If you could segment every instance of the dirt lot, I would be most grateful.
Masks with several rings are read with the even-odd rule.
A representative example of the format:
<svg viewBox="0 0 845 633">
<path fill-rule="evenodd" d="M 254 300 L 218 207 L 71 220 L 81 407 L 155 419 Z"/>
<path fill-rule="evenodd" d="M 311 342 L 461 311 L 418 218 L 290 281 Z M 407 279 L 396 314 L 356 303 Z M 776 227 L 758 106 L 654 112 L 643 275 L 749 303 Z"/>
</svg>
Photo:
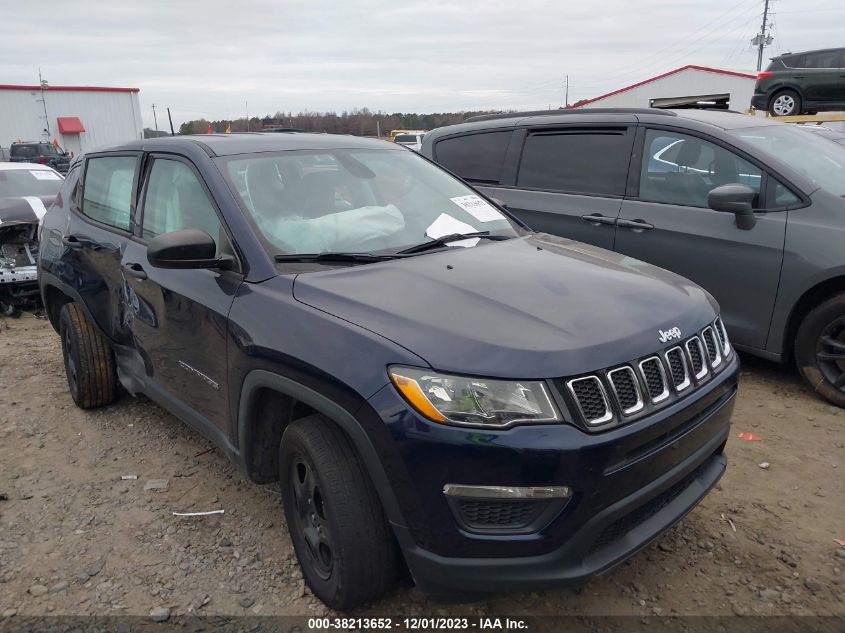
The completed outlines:
<svg viewBox="0 0 845 633">
<path fill-rule="evenodd" d="M 231 614 L 318 615 L 328 612 L 304 587 L 285 526 L 276 488 L 252 485 L 208 442 L 153 404 L 126 398 L 103 410 L 87 412 L 75 408 L 67 391 L 59 341 L 47 322 L 25 313 L 20 319 L 0 319 L 0 495 L 0 592 L 0 615 L 13 616 L 52 614 L 145 615 L 158 606 L 170 609 L 174 617 L 194 612 L 204 615 Z M 733 431 L 728 447 L 730 466 L 719 487 L 677 527 L 634 559 L 581 589 L 507 595 L 470 605 L 431 604 L 409 586 L 358 614 L 433 615 L 626 614 L 630 615 L 721 614 L 844 614 L 845 552 L 833 539 L 845 539 L 845 412 L 817 400 L 790 369 L 745 357 Z M 225 515 L 180 519 L 171 512 L 225 509 Z M 144 491 L 146 481 L 168 479 L 166 491 Z M 740 431 L 758 434 L 763 441 L 738 440 Z M 121 475 L 137 475 L 137 480 L 121 480 Z"/>
</svg>

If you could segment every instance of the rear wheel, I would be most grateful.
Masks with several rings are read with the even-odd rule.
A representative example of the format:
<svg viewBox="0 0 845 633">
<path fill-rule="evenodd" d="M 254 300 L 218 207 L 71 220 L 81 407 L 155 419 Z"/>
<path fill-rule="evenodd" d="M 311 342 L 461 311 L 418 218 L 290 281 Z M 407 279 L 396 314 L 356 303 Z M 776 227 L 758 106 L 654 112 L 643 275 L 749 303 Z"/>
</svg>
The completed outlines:
<svg viewBox="0 0 845 633">
<path fill-rule="evenodd" d="M 801 114 L 801 100 L 799 95 L 793 90 L 784 90 L 775 94 L 771 100 L 769 106 L 769 113 L 773 116 L 789 116 Z"/>
<path fill-rule="evenodd" d="M 845 408 L 845 294 L 841 294 L 825 301 L 808 313 L 800 325 L 795 342 L 795 356 L 798 367 L 802 375 L 818 394 L 832 403 Z"/>
<path fill-rule="evenodd" d="M 60 314 L 60 333 L 65 367 L 68 384 L 73 400 L 80 408 L 88 409 L 106 405 L 115 400 L 117 393 L 117 381 L 113 354 L 106 340 L 91 324 L 79 306 L 74 303 L 66 303 L 62 308 Z"/>
<path fill-rule="evenodd" d="M 343 610 L 358 606 L 383 595 L 395 585 L 397 580 L 398 560 L 395 542 L 377 496 L 363 465 L 348 439 L 336 425 L 318 414 L 297 421 L 286 428 L 281 441 L 279 463 L 283 505 L 291 538 L 307 584 L 316 596 L 331 608 Z"/>
</svg>

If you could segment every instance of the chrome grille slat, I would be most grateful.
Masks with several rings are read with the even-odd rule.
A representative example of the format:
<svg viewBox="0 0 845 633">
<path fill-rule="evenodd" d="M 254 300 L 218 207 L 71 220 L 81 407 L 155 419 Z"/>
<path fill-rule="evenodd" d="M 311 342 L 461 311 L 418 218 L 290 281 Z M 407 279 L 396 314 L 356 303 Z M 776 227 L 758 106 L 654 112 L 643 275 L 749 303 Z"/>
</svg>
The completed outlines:
<svg viewBox="0 0 845 633">
<path fill-rule="evenodd" d="M 636 375 L 631 367 L 625 366 L 608 371 L 608 377 L 613 394 L 620 409 L 624 415 L 631 415 L 643 409 L 644 403 Z"/>
<path fill-rule="evenodd" d="M 662 362 L 658 356 L 653 356 L 644 360 L 639 363 L 640 372 L 646 385 L 649 397 L 653 403 L 657 404 L 666 400 L 670 394 L 667 377 Z"/>
<path fill-rule="evenodd" d="M 584 420 L 590 425 L 596 425 L 605 423 L 613 419 L 613 413 L 602 382 L 597 376 L 587 376 L 568 381 L 567 386 L 575 401 Z"/>
<path fill-rule="evenodd" d="M 715 369 L 721 365 L 722 361 L 721 346 L 714 332 L 712 327 L 708 326 L 702 332 L 702 338 L 704 341 L 711 367 Z"/>
<path fill-rule="evenodd" d="M 720 343 L 723 355 L 725 358 L 729 357 L 731 350 L 730 344 L 724 324 L 720 316 L 714 322 L 714 328 Z"/>
<path fill-rule="evenodd" d="M 686 349 L 689 356 L 694 377 L 698 381 L 705 377 L 709 372 L 709 368 L 704 356 L 705 352 L 701 341 L 697 335 L 688 340 L 685 344 Z"/>
<path fill-rule="evenodd" d="M 689 387 L 691 383 L 689 372 L 685 356 L 681 348 L 677 346 L 666 351 L 665 356 L 675 390 L 679 392 Z"/>
</svg>

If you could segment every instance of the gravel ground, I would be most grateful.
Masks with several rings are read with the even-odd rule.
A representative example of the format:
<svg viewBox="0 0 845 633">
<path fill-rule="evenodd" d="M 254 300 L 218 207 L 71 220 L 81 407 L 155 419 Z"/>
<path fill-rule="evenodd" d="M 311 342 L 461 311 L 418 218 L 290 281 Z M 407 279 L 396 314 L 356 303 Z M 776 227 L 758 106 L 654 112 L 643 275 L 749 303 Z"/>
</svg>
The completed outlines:
<svg viewBox="0 0 845 633">
<path fill-rule="evenodd" d="M 292 549 L 275 487 L 254 485 L 204 439 L 154 404 L 126 397 L 104 409 L 86 412 L 75 407 L 67 391 L 58 338 L 47 322 L 25 313 L 20 319 L 0 319 L 0 615 L 143 615 L 157 609 L 161 617 L 189 615 L 333 615 L 305 587 Z M 612 572 L 582 588 L 504 595 L 475 604 L 432 604 L 409 585 L 354 615 L 528 615 L 845 615 L 843 596 L 845 549 L 833 540 L 845 538 L 844 444 L 845 412 L 816 399 L 791 369 L 746 357 L 728 452 L 730 467 L 718 488 L 662 539 Z M 176 518 L 170 513 L 224 509 L 226 514 L 197 518 Z M 166 490 L 144 490 L 148 480 L 167 479 Z M 739 440 L 740 431 L 758 434 L 763 441 Z"/>
</svg>

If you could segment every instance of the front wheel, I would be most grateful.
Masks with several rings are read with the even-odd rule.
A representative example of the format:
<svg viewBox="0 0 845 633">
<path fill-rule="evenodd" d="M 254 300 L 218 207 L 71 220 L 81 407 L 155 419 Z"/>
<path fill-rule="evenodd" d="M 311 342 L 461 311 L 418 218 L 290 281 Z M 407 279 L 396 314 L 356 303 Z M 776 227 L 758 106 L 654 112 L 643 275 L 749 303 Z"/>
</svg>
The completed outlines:
<svg viewBox="0 0 845 633">
<path fill-rule="evenodd" d="M 808 313 L 802 322 L 798 330 L 795 343 L 795 352 L 796 362 L 803 377 L 818 394 L 835 405 L 845 408 L 845 294 L 840 294 L 822 303 Z"/>
<path fill-rule="evenodd" d="M 801 100 L 799 95 L 793 90 L 783 90 L 775 95 L 772 99 L 769 105 L 769 113 L 773 116 L 791 116 L 801 114 Z"/>
<path fill-rule="evenodd" d="M 397 547 L 377 495 L 360 459 L 347 437 L 335 424 L 318 414 L 295 421 L 285 429 L 281 442 L 279 464 L 283 506 L 293 545 L 307 584 L 316 596 L 332 609 L 344 610 L 361 605 L 385 594 L 395 585 L 398 571 Z"/>
</svg>

